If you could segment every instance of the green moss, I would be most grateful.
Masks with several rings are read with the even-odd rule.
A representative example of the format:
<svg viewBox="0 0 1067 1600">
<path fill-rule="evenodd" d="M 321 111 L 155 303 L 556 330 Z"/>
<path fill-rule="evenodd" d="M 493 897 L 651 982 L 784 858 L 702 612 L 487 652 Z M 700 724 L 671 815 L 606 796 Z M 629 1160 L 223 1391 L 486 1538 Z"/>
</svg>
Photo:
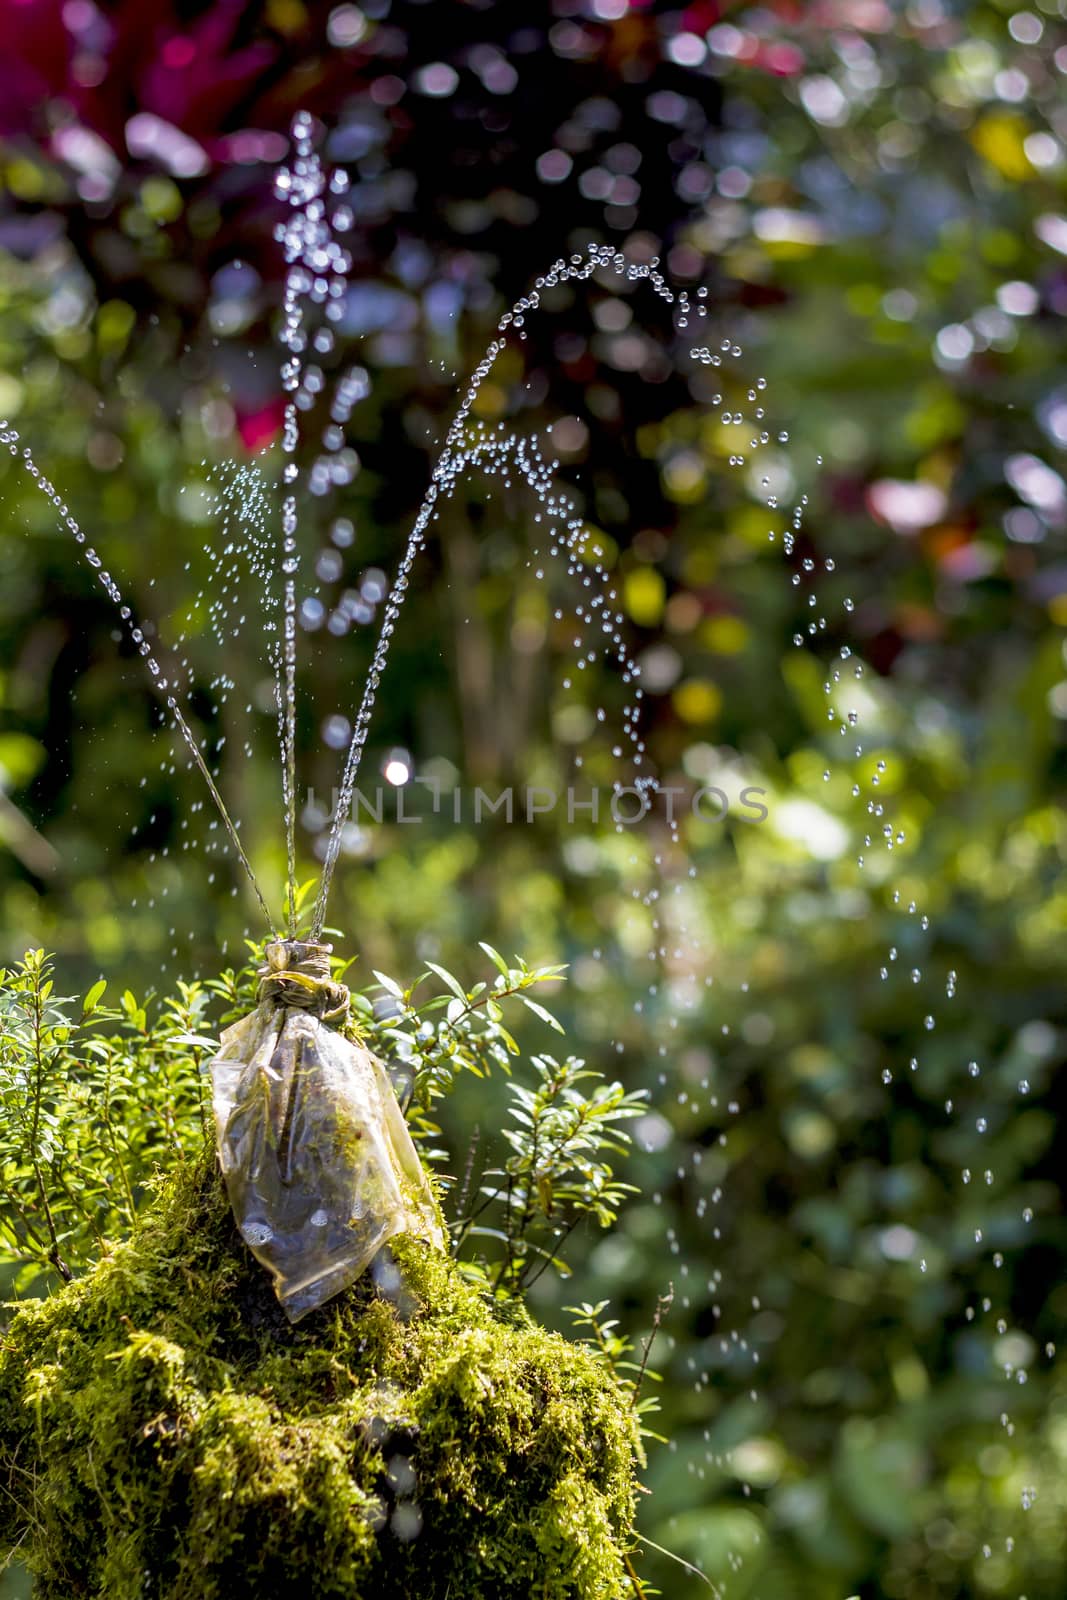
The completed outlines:
<svg viewBox="0 0 1067 1600">
<path fill-rule="evenodd" d="M 19 1541 L 41 1600 L 112 1599 L 214 1600 L 402 1596 L 409 1600 L 609 1600 L 633 1594 L 623 1559 L 632 1522 L 639 1448 L 633 1417 L 609 1376 L 584 1350 L 516 1315 L 504 1321 L 447 1258 L 412 1239 L 399 1239 L 349 1293 L 292 1328 L 274 1298 L 266 1275 L 240 1243 L 214 1169 L 202 1167 L 173 1178 L 133 1239 L 55 1297 L 21 1308 L 0 1340 L 0 1552 Z"/>
</svg>

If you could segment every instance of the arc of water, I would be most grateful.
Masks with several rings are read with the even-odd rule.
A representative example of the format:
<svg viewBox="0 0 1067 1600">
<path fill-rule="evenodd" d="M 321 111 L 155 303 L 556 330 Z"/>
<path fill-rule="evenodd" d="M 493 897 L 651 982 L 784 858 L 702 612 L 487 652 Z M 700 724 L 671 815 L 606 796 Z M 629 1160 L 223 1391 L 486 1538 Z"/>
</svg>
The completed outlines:
<svg viewBox="0 0 1067 1600">
<path fill-rule="evenodd" d="M 84 558 L 97 574 L 97 578 L 116 607 L 128 634 L 147 666 L 155 686 L 163 696 L 165 705 L 205 782 L 242 867 L 246 874 L 265 918 L 270 934 L 275 935 L 274 921 L 239 836 L 238 830 L 227 809 L 198 742 L 178 702 L 175 685 L 166 676 L 120 590 L 93 547 L 86 544 L 86 535 L 54 486 L 36 464 L 29 449 L 20 445 L 20 435 L 5 421 L 0 421 L 0 445 L 7 445 L 12 455 L 22 466 L 39 492 L 50 502 L 79 547 Z"/>
<path fill-rule="evenodd" d="M 328 178 L 314 146 L 314 121 L 307 112 L 295 115 L 291 127 L 294 149 L 293 165 L 279 170 L 275 192 L 290 205 L 290 218 L 275 231 L 287 263 L 280 342 L 286 355 L 280 372 L 286 399 L 282 436 L 284 493 L 282 511 L 283 633 L 276 678 L 287 860 L 287 921 L 290 938 L 296 934 L 296 758 L 297 578 L 300 566 L 297 487 L 300 475 L 297 453 L 301 438 L 299 415 L 321 387 L 322 375 L 317 366 L 305 367 L 304 356 L 310 341 L 311 307 L 323 307 L 327 320 L 336 320 L 343 308 L 342 291 L 352 261 L 335 236 L 352 225 L 350 208 L 338 205 L 331 217 L 326 204 L 327 187 L 334 197 L 348 193 L 348 175 L 339 169 Z M 359 388 L 350 374 L 341 382 L 331 411 L 332 425 L 327 434 L 327 456 L 336 448 Z M 321 325 L 314 334 L 314 350 L 324 353 L 334 348 L 333 333 Z M 311 492 L 321 492 L 322 457 L 311 470 Z"/>
<path fill-rule="evenodd" d="M 680 310 L 680 326 L 686 327 L 691 304 L 684 289 L 676 294 L 658 268 L 658 260 L 648 264 L 627 263 L 625 255 L 609 246 L 589 245 L 584 256 L 575 253 L 569 262 L 560 257 L 544 275 L 536 279 L 534 289 L 504 314 L 497 326 L 498 337 L 490 343 L 450 426 L 432 474 L 431 482 L 420 506 L 385 607 L 381 628 L 352 732 L 339 789 L 338 802 L 327 845 L 313 921 L 312 938 L 322 935 L 329 893 L 381 677 L 413 567 L 442 489 L 446 488 L 462 465 L 455 454 L 480 388 L 507 345 L 510 329 L 523 330 L 527 313 L 540 309 L 542 290 L 568 282 L 585 283 L 597 269 L 610 269 L 634 282 L 646 281 L 658 297 Z"/>
<path fill-rule="evenodd" d="M 550 553 L 565 556 L 568 574 L 590 586 L 592 580 L 583 563 L 587 528 L 573 498 L 556 483 L 553 474 L 560 463 L 542 457 L 538 435 L 480 435 L 464 447 L 463 468 L 505 477 L 505 487 L 510 486 L 512 471 L 520 477 L 541 501 L 549 521 Z M 640 672 L 622 637 L 620 616 L 607 608 L 617 598 L 615 590 L 605 587 L 605 592 L 593 596 L 587 605 L 579 601 L 573 613 L 582 629 L 593 629 L 599 619 L 606 654 L 610 646 L 623 683 L 628 684 L 640 677 Z M 641 766 L 645 748 L 638 736 L 635 706 L 623 710 L 624 731 L 632 746 L 635 766 Z M 452 498 L 459 483 L 455 476 L 443 488 L 443 498 Z M 597 564 L 592 570 L 606 583 L 606 570 Z M 638 687 L 634 692 L 635 701 L 641 701 L 644 692 Z M 583 632 L 583 648 L 587 641 Z"/>
<path fill-rule="evenodd" d="M 282 506 L 283 570 L 284 576 L 282 670 L 276 682 L 282 763 L 282 787 L 286 842 L 287 929 L 291 939 L 296 933 L 296 625 L 296 578 L 299 568 L 297 537 L 298 518 L 296 488 L 299 470 L 295 457 L 300 437 L 296 396 L 300 386 L 306 337 L 303 325 L 308 261 L 312 246 L 309 237 L 309 213 L 322 191 L 321 172 L 307 169 L 312 152 L 310 118 L 295 118 L 292 129 L 296 152 L 295 173 L 284 169 L 277 175 L 276 190 L 288 200 L 295 214 L 283 235 L 287 261 L 280 343 L 290 352 L 280 371 L 286 395 L 282 448 L 287 459 L 283 471 L 285 490 Z"/>
</svg>

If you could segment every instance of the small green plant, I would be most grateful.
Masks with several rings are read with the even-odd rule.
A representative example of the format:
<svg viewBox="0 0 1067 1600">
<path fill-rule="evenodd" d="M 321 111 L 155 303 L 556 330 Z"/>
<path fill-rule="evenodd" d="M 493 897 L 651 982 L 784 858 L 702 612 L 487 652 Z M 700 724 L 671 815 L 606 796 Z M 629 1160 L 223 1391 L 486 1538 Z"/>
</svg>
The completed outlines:
<svg viewBox="0 0 1067 1600">
<path fill-rule="evenodd" d="M 105 983 L 96 983 L 82 1001 L 55 994 L 51 967 L 43 951 L 35 949 L 15 966 L 0 971 L 0 1257 L 19 1263 L 18 1291 L 50 1271 L 66 1281 L 117 1240 L 134 1230 L 157 1169 L 163 1162 L 182 1162 L 202 1148 L 206 1126 L 200 1066 L 209 1039 L 192 1044 L 210 998 L 201 984 L 179 984 L 177 996 L 139 1004 L 127 990 L 117 1007 L 104 1003 Z"/>
<path fill-rule="evenodd" d="M 444 1154 L 427 1146 L 441 1131 L 432 1119 L 433 1106 L 452 1090 L 461 1072 L 483 1079 L 496 1068 L 510 1075 L 512 1060 L 520 1054 L 519 1046 L 504 1022 L 504 1005 L 515 999 L 556 1032 L 563 1033 L 561 1023 L 530 991 L 562 980 L 564 967 L 531 968 L 519 957 L 511 968 L 492 946 L 480 945 L 497 970 L 493 978 L 479 981 L 467 991 L 456 976 L 436 963 L 427 963 L 427 970 L 406 990 L 385 973 L 373 973 L 382 993 L 367 991 L 354 993 L 354 1025 L 364 1040 L 387 1060 L 407 1067 L 412 1072 L 412 1099 L 408 1115 L 414 1138 L 424 1140 L 423 1155 L 431 1160 Z M 427 987 L 435 982 L 445 992 L 427 993 Z"/>
<path fill-rule="evenodd" d="M 659 1297 L 651 1329 L 643 1345 L 640 1360 L 634 1361 L 635 1345 L 629 1337 L 618 1332 L 618 1319 L 604 1319 L 611 1302 L 586 1303 L 564 1308 L 573 1316 L 575 1327 L 586 1330 L 581 1341 L 607 1369 L 628 1398 L 630 1408 L 639 1419 L 657 1413 L 661 1406 L 657 1395 L 641 1395 L 645 1381 L 662 1382 L 661 1375 L 649 1365 L 653 1345 L 673 1302 L 673 1285 L 666 1294 Z M 665 1444 L 664 1437 L 648 1428 L 642 1420 L 640 1427 L 641 1435 Z"/>
<path fill-rule="evenodd" d="M 510 1114 L 518 1126 L 502 1130 L 512 1152 L 501 1168 L 489 1169 L 479 1204 L 457 1224 L 457 1249 L 467 1237 L 489 1238 L 500 1246 L 500 1259 L 494 1267 L 479 1263 L 495 1294 L 519 1299 L 549 1266 L 567 1273 L 559 1255 L 569 1235 L 587 1218 L 606 1228 L 615 1221 L 621 1202 L 635 1187 L 618 1180 L 606 1156 L 625 1154 L 630 1136 L 616 1125 L 644 1110 L 645 1091 L 627 1093 L 619 1083 L 607 1083 L 579 1059 L 539 1055 L 531 1058 L 537 1082 L 532 1089 L 512 1081 Z M 498 1217 L 496 1226 L 479 1219 Z"/>
<path fill-rule="evenodd" d="M 95 984 L 83 1001 L 54 995 L 51 963 L 41 950 L 0 973 L 0 1258 L 20 1264 L 15 1288 L 23 1293 L 45 1273 L 69 1279 L 135 1229 L 160 1168 L 199 1152 L 211 1132 L 203 1069 L 215 1048 L 217 1032 L 255 1006 L 263 948 L 249 940 L 248 961 L 205 983 L 179 984 L 176 997 L 137 999 L 127 991 L 117 1006 L 106 1004 L 104 983 Z M 631 1186 L 619 1180 L 612 1165 L 631 1142 L 621 1123 L 640 1113 L 646 1096 L 609 1081 L 574 1057 L 532 1056 L 533 1085 L 510 1075 L 520 1047 L 504 1022 L 505 1004 L 518 1002 L 558 1033 L 562 1025 L 531 991 L 561 982 L 564 969 L 506 962 L 490 945 L 482 946 L 496 971 L 468 988 L 435 962 L 408 988 L 382 972 L 353 994 L 349 1030 L 408 1082 L 410 1126 L 427 1160 L 445 1159 L 433 1110 L 464 1072 L 482 1079 L 497 1069 L 508 1075 L 507 1157 L 481 1174 L 474 1202 L 469 1204 L 470 1178 L 460 1188 L 451 1241 L 468 1274 L 498 1299 L 518 1299 L 549 1267 L 566 1274 L 560 1251 L 580 1223 L 612 1224 Z M 352 964 L 333 961 L 339 979 Z"/>
</svg>

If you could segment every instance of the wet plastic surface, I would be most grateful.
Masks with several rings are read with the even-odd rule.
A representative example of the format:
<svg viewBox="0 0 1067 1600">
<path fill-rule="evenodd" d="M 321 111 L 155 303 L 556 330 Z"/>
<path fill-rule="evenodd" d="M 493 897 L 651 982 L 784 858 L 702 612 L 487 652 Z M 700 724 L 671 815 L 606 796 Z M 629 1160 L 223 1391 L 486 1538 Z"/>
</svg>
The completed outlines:
<svg viewBox="0 0 1067 1600">
<path fill-rule="evenodd" d="M 210 1064 L 220 1160 L 233 1212 L 244 1241 L 273 1276 L 279 1300 L 294 1323 L 356 1281 L 385 1241 L 397 1233 L 414 1234 L 443 1249 L 444 1239 L 437 1205 L 383 1064 L 371 1052 L 348 1040 L 320 1014 L 344 1016 L 347 993 L 328 981 L 328 947 L 281 941 L 268 947 L 269 962 L 256 1011 L 224 1031 L 219 1052 Z"/>
</svg>

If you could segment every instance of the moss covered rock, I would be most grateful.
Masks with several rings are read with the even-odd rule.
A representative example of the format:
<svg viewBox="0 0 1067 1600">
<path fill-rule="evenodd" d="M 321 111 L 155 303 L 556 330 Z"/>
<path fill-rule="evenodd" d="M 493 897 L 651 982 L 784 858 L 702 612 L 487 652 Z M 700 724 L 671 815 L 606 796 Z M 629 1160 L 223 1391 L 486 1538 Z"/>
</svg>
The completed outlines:
<svg viewBox="0 0 1067 1600">
<path fill-rule="evenodd" d="M 19 1541 L 41 1600 L 87 1597 L 213 1600 L 402 1596 L 407 1600 L 609 1600 L 632 1593 L 624 1554 L 633 1517 L 638 1449 L 634 1420 L 608 1375 L 581 1349 L 521 1316 L 504 1321 L 447 1258 L 417 1241 L 400 1238 L 349 1293 L 292 1328 L 274 1298 L 266 1275 L 240 1243 L 214 1169 L 206 1166 L 173 1179 L 137 1233 L 81 1280 L 18 1311 L 0 1339 L 0 1553 Z"/>
</svg>

